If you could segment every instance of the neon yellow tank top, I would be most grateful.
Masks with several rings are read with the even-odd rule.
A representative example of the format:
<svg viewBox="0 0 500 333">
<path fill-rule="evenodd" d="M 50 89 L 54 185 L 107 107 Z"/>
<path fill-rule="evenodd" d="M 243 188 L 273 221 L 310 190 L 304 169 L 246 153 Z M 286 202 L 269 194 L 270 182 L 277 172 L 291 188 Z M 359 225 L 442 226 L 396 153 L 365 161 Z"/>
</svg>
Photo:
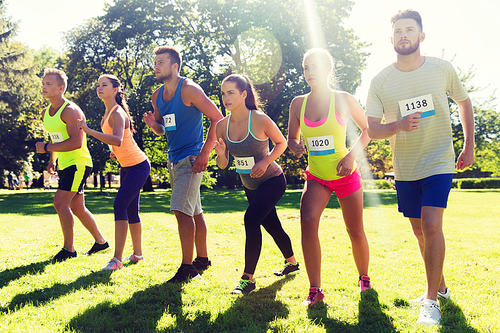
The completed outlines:
<svg viewBox="0 0 500 333">
<path fill-rule="evenodd" d="M 66 140 L 70 137 L 67 132 L 66 125 L 61 119 L 62 112 L 69 102 L 66 100 L 53 117 L 49 113 L 50 105 L 45 111 L 43 122 L 45 128 L 49 133 L 52 143 L 58 143 Z M 78 149 L 66 152 L 57 152 L 59 168 L 61 170 L 73 165 L 83 165 L 92 167 L 92 160 L 87 145 L 87 139 L 86 134 L 84 134 L 82 147 Z"/>
<path fill-rule="evenodd" d="M 345 145 L 346 135 L 346 126 L 339 123 L 335 109 L 335 92 L 332 91 L 329 110 L 326 120 L 318 126 L 307 126 L 306 122 L 311 123 L 311 121 L 305 120 L 305 112 L 307 101 L 309 94 L 305 96 L 302 105 L 300 115 L 300 127 L 309 154 L 308 159 L 308 171 L 313 175 L 324 180 L 334 180 L 342 178 L 338 176 L 336 169 L 339 162 L 347 153 L 348 151 Z M 355 165 L 353 169 L 357 169 Z"/>
</svg>

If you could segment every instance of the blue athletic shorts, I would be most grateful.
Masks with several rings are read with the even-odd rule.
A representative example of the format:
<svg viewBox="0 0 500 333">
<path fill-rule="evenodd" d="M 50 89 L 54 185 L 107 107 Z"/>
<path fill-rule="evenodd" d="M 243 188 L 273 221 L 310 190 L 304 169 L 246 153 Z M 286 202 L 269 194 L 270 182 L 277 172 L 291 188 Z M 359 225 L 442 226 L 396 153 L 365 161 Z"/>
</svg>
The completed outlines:
<svg viewBox="0 0 500 333">
<path fill-rule="evenodd" d="M 452 184 L 453 174 L 440 174 L 414 181 L 395 181 L 397 193 L 398 211 L 403 213 L 404 216 L 408 218 L 421 218 L 421 208 L 424 206 L 439 207 L 446 208 L 449 194 Z"/>
</svg>

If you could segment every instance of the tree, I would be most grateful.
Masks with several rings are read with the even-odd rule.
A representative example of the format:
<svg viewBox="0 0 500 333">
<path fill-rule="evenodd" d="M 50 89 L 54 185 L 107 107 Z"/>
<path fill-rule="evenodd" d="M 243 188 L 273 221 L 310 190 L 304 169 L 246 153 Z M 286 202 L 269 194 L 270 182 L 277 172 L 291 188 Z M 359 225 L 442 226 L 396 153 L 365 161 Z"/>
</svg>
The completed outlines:
<svg viewBox="0 0 500 333">
<path fill-rule="evenodd" d="M 261 0 L 252 1 L 234 0 L 221 1 L 205 0 L 116 0 L 113 5 L 107 7 L 105 15 L 70 33 L 67 38 L 69 49 L 65 68 L 70 78 L 70 88 L 77 100 L 83 103 L 91 101 L 85 87 L 92 86 L 96 73 L 111 72 L 126 82 L 133 114 L 137 127 L 136 140 L 151 158 L 153 169 L 152 174 L 165 175 L 161 169 L 166 165 L 165 139 L 155 137 L 142 123 L 142 113 L 151 110 L 149 98 L 155 86 L 152 69 L 153 49 L 155 45 L 176 45 L 182 50 L 184 64 L 180 73 L 196 81 L 226 114 L 220 99 L 220 83 L 227 74 L 233 72 L 247 72 L 254 81 L 265 103 L 264 109 L 286 135 L 289 104 L 294 97 L 307 91 L 301 72 L 302 56 L 309 47 L 313 46 L 308 39 L 309 27 L 303 13 L 308 2 Z M 323 32 L 326 37 L 324 46 L 338 59 L 337 67 L 343 89 L 353 92 L 360 81 L 360 71 L 364 66 L 367 54 L 361 51 L 367 44 L 359 42 L 353 32 L 342 27 L 342 19 L 347 17 L 353 3 L 348 0 L 317 0 L 317 6 Z M 297 174 L 293 164 L 285 169 L 292 174 Z M 215 166 L 209 166 L 208 171 L 215 171 Z"/>
<path fill-rule="evenodd" d="M 40 81 L 33 73 L 33 61 L 29 54 L 28 48 L 21 44 L 12 40 L 17 28 L 17 23 L 11 22 L 9 17 L 5 17 L 5 3 L 0 0 L 0 74 L 2 78 L 0 82 L 0 172 L 1 186 L 3 186 L 4 169 L 18 174 L 30 171 L 28 162 L 32 159 L 34 152 L 34 138 L 42 135 L 37 109 L 40 103 L 37 99 L 37 93 L 40 89 Z"/>
</svg>

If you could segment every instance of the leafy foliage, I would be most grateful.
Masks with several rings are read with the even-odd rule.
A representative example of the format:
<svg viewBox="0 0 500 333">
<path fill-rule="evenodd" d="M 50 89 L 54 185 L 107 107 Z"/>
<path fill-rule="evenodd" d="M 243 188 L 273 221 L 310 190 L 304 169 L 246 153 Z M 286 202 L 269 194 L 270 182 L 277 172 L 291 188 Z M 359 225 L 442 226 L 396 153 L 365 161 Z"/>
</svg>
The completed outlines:
<svg viewBox="0 0 500 333">
<path fill-rule="evenodd" d="M 40 90 L 40 80 L 34 75 L 33 66 L 33 59 L 29 56 L 27 48 L 21 44 L 12 40 L 16 33 L 17 23 L 11 22 L 9 18 L 5 16 L 5 3 L 0 0 L 0 75 L 2 79 L 0 83 L 0 180 L 4 174 L 4 170 L 18 174 L 30 171 L 30 162 L 33 158 L 35 137 L 41 136 L 40 122 L 37 118 L 37 110 L 40 105 L 36 92 Z"/>
<path fill-rule="evenodd" d="M 154 176 L 165 180 L 165 172 L 161 170 L 166 164 L 165 139 L 155 137 L 142 123 L 142 114 L 151 110 L 149 99 L 155 87 L 152 75 L 153 49 L 155 45 L 175 45 L 182 50 L 184 65 L 181 70 L 181 75 L 191 77 L 220 107 L 225 115 L 219 92 L 222 78 L 232 72 L 246 72 L 257 84 L 257 88 L 265 104 L 263 108 L 285 133 L 288 123 L 288 107 L 295 96 L 306 92 L 306 87 L 301 71 L 302 54 L 313 44 L 307 39 L 311 32 L 304 14 L 308 2 L 259 0 L 255 1 L 230 0 L 226 1 L 195 0 L 118 0 L 108 7 L 104 16 L 94 19 L 67 34 L 66 38 L 69 49 L 64 67 L 70 78 L 70 90 L 89 118 L 98 119 L 102 111 L 95 109 L 92 101 L 95 97 L 91 89 L 99 74 L 106 72 L 115 74 L 123 81 L 128 92 L 131 109 L 137 127 L 136 140 L 151 158 Z M 364 67 L 367 54 L 360 51 L 367 45 L 358 40 L 351 30 L 345 29 L 341 23 L 352 7 L 352 0 L 321 0 L 316 2 L 325 40 L 326 46 L 338 61 L 337 67 L 342 89 L 353 92 L 360 82 L 360 72 Z M 292 164 L 284 168 L 292 175 L 298 174 L 300 165 Z M 282 162 L 287 162 L 284 155 Z"/>
</svg>

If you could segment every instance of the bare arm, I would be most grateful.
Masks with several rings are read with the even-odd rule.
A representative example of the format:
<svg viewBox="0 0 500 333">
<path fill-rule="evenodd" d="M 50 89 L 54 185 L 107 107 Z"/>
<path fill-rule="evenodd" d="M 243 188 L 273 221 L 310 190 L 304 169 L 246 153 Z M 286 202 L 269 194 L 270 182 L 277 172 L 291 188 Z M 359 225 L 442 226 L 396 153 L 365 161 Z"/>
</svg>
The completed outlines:
<svg viewBox="0 0 500 333">
<path fill-rule="evenodd" d="M 275 145 L 268 155 L 262 159 L 257 163 L 253 167 L 250 176 L 257 178 L 263 176 L 267 169 L 269 165 L 274 161 L 286 150 L 287 146 L 286 140 L 277 126 L 271 118 L 266 115 L 262 113 L 254 113 L 257 115 L 253 119 L 255 122 L 255 127 L 256 131 L 262 131 Z"/>
<path fill-rule="evenodd" d="M 219 168 L 224 169 L 227 167 L 229 159 L 229 153 L 225 143 L 225 137 L 224 132 L 226 121 L 228 121 L 227 117 L 219 121 L 216 126 L 216 137 L 219 139 L 215 143 L 215 151 L 217 155 L 216 162 Z"/>
<path fill-rule="evenodd" d="M 83 144 L 83 140 L 85 133 L 77 127 L 77 123 L 78 119 L 85 119 L 83 112 L 75 104 L 71 103 L 61 112 L 61 120 L 66 124 L 66 128 L 69 138 L 61 142 L 55 143 L 50 143 L 45 147 L 45 143 L 39 142 L 36 144 L 38 152 L 45 152 L 45 148 L 47 152 L 67 152 L 75 150 L 81 148 Z M 51 161 L 55 161 L 57 154 L 51 154 Z"/>
<path fill-rule="evenodd" d="M 370 141 L 367 130 L 367 122 L 365 114 L 364 116 L 364 111 L 357 101 L 349 93 L 343 92 L 339 92 L 335 95 L 339 96 L 335 99 L 339 102 L 336 107 L 340 110 L 342 114 L 347 114 L 356 124 L 360 128 L 362 132 L 348 153 L 337 165 L 337 175 L 342 176 L 346 176 L 352 173 L 354 165 L 354 161 L 359 154 L 360 154 Z"/>
<path fill-rule="evenodd" d="M 300 96 L 293 99 L 289 111 L 288 137 L 287 143 L 290 149 L 296 156 L 300 158 L 304 154 L 306 150 L 305 146 L 303 142 L 300 138 L 300 109 L 304 96 Z"/>
<path fill-rule="evenodd" d="M 464 147 L 457 160 L 457 164 L 456 168 L 459 170 L 463 170 L 474 163 L 474 148 L 475 144 L 474 133 L 474 114 L 471 100 L 468 98 L 463 101 L 457 102 L 459 114 L 460 121 L 462 125 L 464 134 Z"/>
<path fill-rule="evenodd" d="M 79 120 L 76 125 L 86 133 L 92 136 L 106 144 L 120 147 L 122 143 L 125 126 L 127 120 L 123 110 L 122 111 L 120 107 L 120 113 L 118 109 L 113 113 L 108 121 L 113 130 L 113 134 L 111 135 L 102 133 L 102 132 L 94 130 L 88 127 L 85 120 Z"/>
<path fill-rule="evenodd" d="M 410 132 L 418 129 L 418 124 L 419 126 L 421 112 L 417 112 L 407 116 L 403 119 L 391 123 L 385 124 L 381 124 L 381 118 L 366 117 L 368 118 L 367 124 L 368 134 L 371 139 L 385 139 L 390 137 L 401 131 Z"/>
<path fill-rule="evenodd" d="M 208 98 L 199 85 L 195 84 L 192 82 L 187 82 L 182 93 L 182 97 L 187 105 L 191 104 L 201 111 L 210 121 L 210 126 L 208 130 L 206 138 L 202 148 L 199 154 L 196 158 L 193 164 L 193 172 L 196 173 L 203 172 L 207 166 L 210 152 L 213 148 L 217 138 L 216 131 L 217 122 L 223 118 L 221 113 L 212 101 Z"/>
</svg>

